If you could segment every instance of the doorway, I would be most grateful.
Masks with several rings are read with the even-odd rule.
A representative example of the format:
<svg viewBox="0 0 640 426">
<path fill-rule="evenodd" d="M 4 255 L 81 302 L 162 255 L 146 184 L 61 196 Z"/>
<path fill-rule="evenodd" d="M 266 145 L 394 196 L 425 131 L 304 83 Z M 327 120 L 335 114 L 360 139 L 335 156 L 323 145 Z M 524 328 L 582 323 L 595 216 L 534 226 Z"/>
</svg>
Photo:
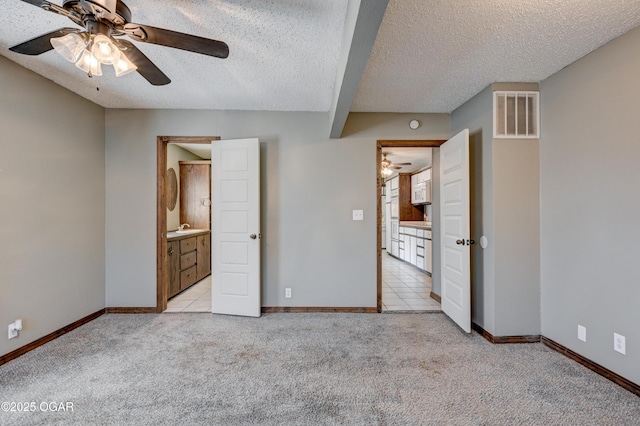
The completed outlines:
<svg viewBox="0 0 640 426">
<path fill-rule="evenodd" d="M 382 247 L 391 243 L 388 236 L 383 240 L 383 217 L 388 216 L 391 209 L 383 204 L 383 187 L 385 190 L 384 195 L 392 189 L 385 187 L 385 179 L 380 172 L 382 168 L 383 152 L 395 149 L 420 148 L 437 148 L 446 141 L 442 140 L 377 140 L 376 165 L 378 173 L 377 196 L 378 203 L 377 210 L 377 311 L 382 313 L 384 305 L 384 296 L 391 297 L 393 290 L 386 281 L 393 282 L 396 287 L 397 291 L 405 291 L 418 298 L 422 298 L 425 294 L 413 289 L 424 287 L 419 284 L 421 280 L 431 279 L 417 267 L 399 257 L 388 254 Z M 437 293 L 430 291 L 429 298 L 439 303 L 440 301 Z M 428 300 L 417 300 L 414 306 L 428 306 Z M 400 226 L 397 220 L 394 224 L 394 231 Z M 441 267 L 434 262 L 434 272 Z M 419 229 L 420 234 L 424 236 L 425 230 Z M 385 233 L 391 233 L 392 229 L 385 229 Z M 439 280 L 439 273 L 433 274 Z M 403 178 L 410 179 L 410 175 Z M 407 287 L 402 290 L 398 287 Z M 406 231 L 411 234 L 413 230 Z M 414 288 L 408 287 L 412 285 L 416 286 Z M 398 293 L 393 295 L 398 298 Z"/>
<path fill-rule="evenodd" d="M 168 242 L 167 237 L 167 198 L 168 191 L 171 184 L 167 182 L 167 169 L 168 145 L 172 143 L 177 144 L 195 144 L 210 145 L 212 141 L 219 140 L 221 138 L 216 136 L 208 137 L 186 137 L 162 136 L 157 138 L 157 211 L 156 213 L 157 221 L 157 301 L 156 312 L 160 313 L 166 310 L 167 306 L 169 291 Z"/>
</svg>

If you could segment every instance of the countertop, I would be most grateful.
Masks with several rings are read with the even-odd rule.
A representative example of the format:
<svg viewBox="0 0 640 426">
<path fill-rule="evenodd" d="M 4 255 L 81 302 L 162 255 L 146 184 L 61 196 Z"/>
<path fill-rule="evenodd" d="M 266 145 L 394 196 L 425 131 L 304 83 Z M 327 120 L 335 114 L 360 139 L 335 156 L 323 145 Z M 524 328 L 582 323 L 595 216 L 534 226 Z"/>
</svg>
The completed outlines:
<svg viewBox="0 0 640 426">
<path fill-rule="evenodd" d="M 210 230 L 206 229 L 188 229 L 188 230 L 180 232 L 174 231 L 167 232 L 167 240 L 183 239 L 184 238 L 195 236 L 210 232 Z"/>
<path fill-rule="evenodd" d="M 399 224 L 400 226 L 416 228 L 431 230 L 432 226 L 430 222 L 418 221 L 400 221 Z"/>
</svg>

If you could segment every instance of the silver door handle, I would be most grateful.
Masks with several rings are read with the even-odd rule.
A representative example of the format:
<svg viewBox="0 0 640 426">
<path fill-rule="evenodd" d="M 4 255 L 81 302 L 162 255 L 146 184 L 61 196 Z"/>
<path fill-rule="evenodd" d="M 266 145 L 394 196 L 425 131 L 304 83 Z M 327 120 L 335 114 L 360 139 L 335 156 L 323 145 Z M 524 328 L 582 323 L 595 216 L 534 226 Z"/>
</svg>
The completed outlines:
<svg viewBox="0 0 640 426">
<path fill-rule="evenodd" d="M 251 234 L 250 237 L 252 239 L 256 239 L 257 237 L 257 235 L 255 234 Z"/>
</svg>

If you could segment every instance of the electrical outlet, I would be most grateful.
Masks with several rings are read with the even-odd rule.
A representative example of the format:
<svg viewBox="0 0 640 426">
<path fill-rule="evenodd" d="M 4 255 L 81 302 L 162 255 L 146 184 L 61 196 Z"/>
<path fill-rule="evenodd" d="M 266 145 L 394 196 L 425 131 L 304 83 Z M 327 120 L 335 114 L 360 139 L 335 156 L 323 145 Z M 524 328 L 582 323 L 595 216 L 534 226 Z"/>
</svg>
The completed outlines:
<svg viewBox="0 0 640 426">
<path fill-rule="evenodd" d="M 292 297 L 291 292 L 291 288 L 285 288 L 285 298 L 290 298 Z"/>
<path fill-rule="evenodd" d="M 578 339 L 584 342 L 586 342 L 586 327 L 582 326 L 583 325 L 578 325 Z"/>
<path fill-rule="evenodd" d="M 614 350 L 624 355 L 626 354 L 626 341 L 625 336 L 620 335 L 616 333 L 614 333 Z"/>
<path fill-rule="evenodd" d="M 353 210 L 352 215 L 353 217 L 353 221 L 360 221 L 364 220 L 363 210 Z"/>
</svg>

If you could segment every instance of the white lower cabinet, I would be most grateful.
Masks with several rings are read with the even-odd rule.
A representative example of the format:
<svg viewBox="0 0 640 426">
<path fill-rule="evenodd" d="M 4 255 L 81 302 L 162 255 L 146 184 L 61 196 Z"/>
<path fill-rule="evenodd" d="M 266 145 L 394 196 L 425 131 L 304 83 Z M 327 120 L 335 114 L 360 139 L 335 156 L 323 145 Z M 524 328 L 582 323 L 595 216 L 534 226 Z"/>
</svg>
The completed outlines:
<svg viewBox="0 0 640 426">
<path fill-rule="evenodd" d="M 411 236 L 410 239 L 411 252 L 410 253 L 410 263 L 414 265 L 417 265 L 417 239 L 415 236 Z"/>
<path fill-rule="evenodd" d="M 391 254 L 409 263 L 426 272 L 432 273 L 432 251 L 431 230 L 404 226 L 400 226 L 397 244 L 397 249 L 394 249 L 394 242 L 391 243 Z"/>
</svg>

